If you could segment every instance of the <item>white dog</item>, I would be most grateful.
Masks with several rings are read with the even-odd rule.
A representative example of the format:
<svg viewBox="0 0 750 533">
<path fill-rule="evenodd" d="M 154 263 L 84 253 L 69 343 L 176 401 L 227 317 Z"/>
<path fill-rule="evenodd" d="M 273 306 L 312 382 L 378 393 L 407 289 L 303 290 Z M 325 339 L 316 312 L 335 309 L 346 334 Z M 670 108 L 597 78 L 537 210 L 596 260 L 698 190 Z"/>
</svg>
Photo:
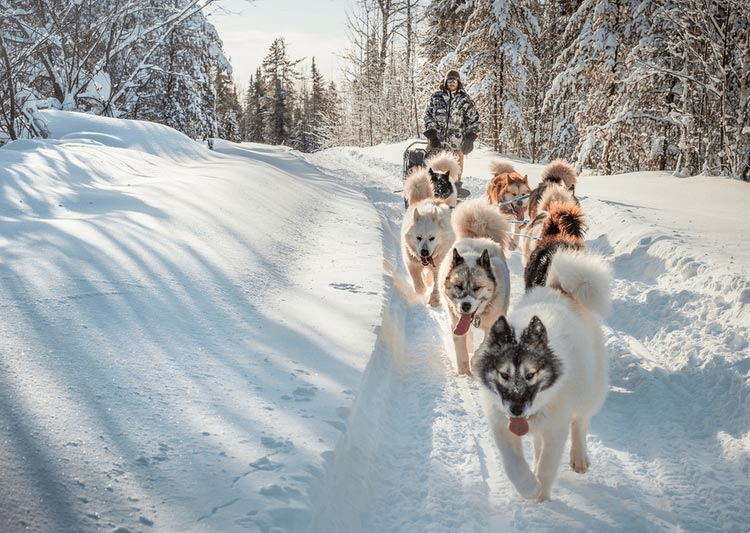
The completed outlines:
<svg viewBox="0 0 750 533">
<path fill-rule="evenodd" d="M 574 472 L 583 473 L 590 469 L 586 441 L 589 420 L 603 403 L 608 387 L 608 367 L 600 320 L 609 310 L 610 271 L 600 258 L 588 255 L 583 251 L 559 250 L 552 257 L 544 286 L 532 286 L 507 318 L 500 317 L 477 351 L 471 364 L 482 383 L 488 421 L 501 454 L 506 473 L 520 494 L 537 502 L 548 500 L 557 475 L 568 433 L 571 437 L 570 464 Z M 535 458 L 533 472 L 524 458 L 521 437 L 528 433 L 533 436 Z"/>
<path fill-rule="evenodd" d="M 439 267 L 455 240 L 454 232 L 451 223 L 452 210 L 448 199 L 439 198 L 434 196 L 430 178 L 415 177 L 405 182 L 405 195 L 409 206 L 404 215 L 401 231 L 402 257 L 410 276 L 415 293 L 421 297 L 428 291 L 425 275 L 433 286 L 428 303 L 433 307 L 439 305 L 440 299 L 436 277 Z"/>
</svg>

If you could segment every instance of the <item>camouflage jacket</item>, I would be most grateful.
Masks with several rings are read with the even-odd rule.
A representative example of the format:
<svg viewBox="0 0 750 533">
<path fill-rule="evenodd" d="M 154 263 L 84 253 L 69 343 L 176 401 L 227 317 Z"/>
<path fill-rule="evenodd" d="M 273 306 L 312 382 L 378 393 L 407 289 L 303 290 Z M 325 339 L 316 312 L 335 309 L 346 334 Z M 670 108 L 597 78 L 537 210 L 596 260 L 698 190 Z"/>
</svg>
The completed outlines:
<svg viewBox="0 0 750 533">
<path fill-rule="evenodd" d="M 452 93 L 447 90 L 440 90 L 433 93 L 426 108 L 424 118 L 425 130 L 437 130 L 439 140 L 443 143 L 445 148 L 460 150 L 463 140 L 467 133 L 478 134 L 480 129 L 479 116 L 471 97 L 461 88 Z"/>
</svg>

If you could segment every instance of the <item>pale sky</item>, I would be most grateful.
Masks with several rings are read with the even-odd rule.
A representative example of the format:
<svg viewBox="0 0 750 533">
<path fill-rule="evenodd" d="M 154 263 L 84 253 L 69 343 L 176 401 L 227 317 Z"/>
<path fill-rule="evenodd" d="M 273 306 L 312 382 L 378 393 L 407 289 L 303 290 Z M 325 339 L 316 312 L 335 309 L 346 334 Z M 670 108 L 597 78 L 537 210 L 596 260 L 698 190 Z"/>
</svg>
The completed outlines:
<svg viewBox="0 0 750 533">
<path fill-rule="evenodd" d="M 224 50 L 232 65 L 234 81 L 243 92 L 250 78 L 261 64 L 275 38 L 284 37 L 287 47 L 287 54 L 291 60 L 306 58 L 299 66 L 304 73 L 309 75 L 311 60 L 314 55 L 316 64 L 327 81 L 340 81 L 341 57 L 349 47 L 346 28 L 346 11 L 351 8 L 352 0 L 220 0 L 206 11 L 209 20 L 217 29 L 224 44 Z"/>
</svg>

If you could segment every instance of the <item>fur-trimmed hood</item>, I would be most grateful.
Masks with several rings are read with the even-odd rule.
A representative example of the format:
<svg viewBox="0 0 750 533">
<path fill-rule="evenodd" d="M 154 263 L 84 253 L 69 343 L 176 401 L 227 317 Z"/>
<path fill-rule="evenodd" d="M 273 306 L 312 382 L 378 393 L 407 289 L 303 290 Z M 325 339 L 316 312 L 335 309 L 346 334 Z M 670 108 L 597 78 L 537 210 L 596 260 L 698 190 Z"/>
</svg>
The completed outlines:
<svg viewBox="0 0 750 533">
<path fill-rule="evenodd" d="M 450 78 L 458 80 L 458 84 L 456 90 L 457 91 L 464 90 L 464 86 L 461 80 L 459 71 L 454 70 L 449 70 L 446 74 L 439 87 L 442 90 L 448 91 L 447 85 L 446 81 Z"/>
</svg>

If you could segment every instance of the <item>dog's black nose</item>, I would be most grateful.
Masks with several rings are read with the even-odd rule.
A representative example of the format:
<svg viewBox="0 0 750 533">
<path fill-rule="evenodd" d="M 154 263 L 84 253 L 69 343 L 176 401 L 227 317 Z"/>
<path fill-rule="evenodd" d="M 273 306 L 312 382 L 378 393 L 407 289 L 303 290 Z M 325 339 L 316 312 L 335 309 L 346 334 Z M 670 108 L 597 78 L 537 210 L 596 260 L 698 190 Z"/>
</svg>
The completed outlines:
<svg viewBox="0 0 750 533">
<path fill-rule="evenodd" d="M 471 304 L 467 302 L 463 302 L 461 305 L 461 309 L 462 313 L 468 313 L 471 309 Z"/>
<path fill-rule="evenodd" d="M 524 409 L 523 405 L 519 404 L 513 404 L 515 405 L 511 405 L 510 410 L 511 414 L 515 416 L 521 416 L 523 413 Z"/>
<path fill-rule="evenodd" d="M 421 253 L 421 256 L 426 257 L 428 257 L 430 254 L 428 249 L 422 249 L 420 253 Z"/>
</svg>

